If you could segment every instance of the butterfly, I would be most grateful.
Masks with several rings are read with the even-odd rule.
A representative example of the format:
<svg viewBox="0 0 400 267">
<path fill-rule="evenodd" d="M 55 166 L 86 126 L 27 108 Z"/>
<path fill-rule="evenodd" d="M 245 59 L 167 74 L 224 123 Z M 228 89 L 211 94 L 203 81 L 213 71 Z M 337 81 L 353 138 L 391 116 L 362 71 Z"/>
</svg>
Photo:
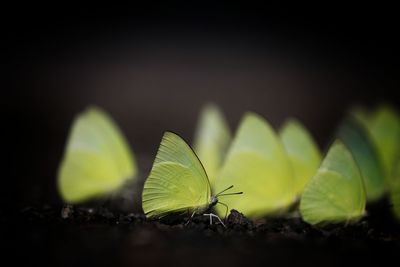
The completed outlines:
<svg viewBox="0 0 400 267">
<path fill-rule="evenodd" d="M 229 193 L 225 193 L 234 186 L 226 188 L 216 195 L 212 195 L 212 191 L 208 177 L 202 164 L 195 153 L 191 148 L 181 137 L 174 133 L 170 132 L 166 132 L 163 136 L 151 171 L 145 182 L 142 195 L 142 207 L 147 218 L 162 218 L 172 214 L 191 214 L 190 219 L 196 214 L 203 214 L 210 217 L 210 225 L 212 222 L 212 218 L 217 218 L 223 226 L 224 225 L 221 219 L 216 215 L 212 213 L 205 213 L 217 204 L 225 205 L 227 214 L 228 207 L 217 199 L 222 196 L 241 194 L 243 192 Z"/>
<path fill-rule="evenodd" d="M 392 207 L 393 212 L 397 219 L 400 221 L 400 157 L 396 160 L 394 175 L 395 179 L 394 186 L 391 187 L 390 194 L 390 199 L 393 206 Z"/>
<path fill-rule="evenodd" d="M 365 186 L 367 198 L 369 202 L 377 200 L 385 193 L 385 174 L 375 148 L 372 143 L 372 141 L 365 127 L 358 121 L 351 116 L 350 116 L 342 121 L 337 131 L 337 137 L 346 145 L 353 155 L 355 160 L 359 167 Z"/>
<path fill-rule="evenodd" d="M 241 198 L 226 197 L 224 201 L 230 207 L 240 211 L 246 216 L 250 218 L 257 218 L 274 213 L 278 213 L 285 209 L 294 202 L 296 198 L 295 183 L 294 177 L 287 154 L 281 141 L 273 129 L 263 117 L 251 112 L 245 114 L 241 121 L 231 145 L 227 153 L 224 163 L 216 180 L 215 185 L 216 192 L 222 190 L 227 183 L 235 184 L 240 190 L 246 192 Z M 220 214 L 224 211 L 217 206 L 217 210 Z"/>
<path fill-rule="evenodd" d="M 222 165 L 231 140 L 231 133 L 227 122 L 219 108 L 214 104 L 207 104 L 201 111 L 195 134 L 194 146 L 194 150 L 201 161 L 208 175 L 211 186 L 213 187 L 219 171 Z"/>
<path fill-rule="evenodd" d="M 302 195 L 300 203 L 300 212 L 303 220 L 311 224 L 320 224 L 335 223 L 356 221 L 365 214 L 366 196 L 363 180 L 358 166 L 351 153 L 344 144 L 340 140 L 336 140 L 330 147 L 317 172 L 306 186 Z"/>
<path fill-rule="evenodd" d="M 297 119 L 288 119 L 281 128 L 279 133 L 292 167 L 295 180 L 295 191 L 298 196 L 301 194 L 305 186 L 315 173 L 319 166 L 321 161 L 321 154 L 316 144 L 311 135 L 303 125 Z"/>
<path fill-rule="evenodd" d="M 371 111 L 366 111 L 359 108 L 358 109 L 354 108 L 352 111 L 352 115 L 367 129 L 367 132 L 371 138 L 373 144 L 376 149 L 385 174 L 385 179 L 386 183 L 389 188 L 393 185 L 394 181 L 393 172 L 395 160 L 399 152 L 400 142 L 400 116 L 395 109 L 388 105 L 381 105 Z"/>
<path fill-rule="evenodd" d="M 129 180 L 135 179 L 137 172 L 137 168 L 134 156 L 124 136 L 112 118 L 103 110 L 97 107 L 91 106 L 76 117 L 72 125 L 58 173 L 58 189 L 65 202 L 72 203 L 79 203 L 94 198 L 100 197 L 114 192 L 120 188 Z"/>
</svg>

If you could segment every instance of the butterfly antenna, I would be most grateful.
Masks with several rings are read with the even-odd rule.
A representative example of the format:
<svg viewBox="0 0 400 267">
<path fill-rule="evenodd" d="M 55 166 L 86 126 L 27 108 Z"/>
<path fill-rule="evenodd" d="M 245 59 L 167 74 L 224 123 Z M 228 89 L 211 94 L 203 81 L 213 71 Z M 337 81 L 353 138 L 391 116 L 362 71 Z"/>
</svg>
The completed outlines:
<svg viewBox="0 0 400 267">
<path fill-rule="evenodd" d="M 231 186 L 230 186 L 227 188 L 223 190 L 214 196 L 217 197 L 221 196 L 236 195 L 243 194 L 243 192 L 226 193 L 225 194 L 223 193 L 230 189 L 234 187 L 232 184 Z"/>
<path fill-rule="evenodd" d="M 234 187 L 233 186 L 232 184 L 231 186 L 230 186 L 227 188 L 221 191 L 215 195 L 217 197 L 223 193 L 224 192 Z"/>
<path fill-rule="evenodd" d="M 244 193 L 242 192 L 233 192 L 235 193 L 230 193 L 220 194 L 217 196 L 224 196 L 235 195 L 239 195 Z"/>
</svg>

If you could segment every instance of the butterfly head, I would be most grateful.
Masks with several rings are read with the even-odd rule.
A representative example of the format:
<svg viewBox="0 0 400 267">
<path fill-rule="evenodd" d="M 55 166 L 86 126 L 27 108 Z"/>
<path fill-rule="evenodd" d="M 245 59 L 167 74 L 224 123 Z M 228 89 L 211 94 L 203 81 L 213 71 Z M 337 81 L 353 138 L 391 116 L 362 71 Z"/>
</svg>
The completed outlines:
<svg viewBox="0 0 400 267">
<path fill-rule="evenodd" d="M 209 201 L 209 207 L 211 207 L 215 206 L 218 202 L 218 197 L 216 196 L 212 196 Z"/>
<path fill-rule="evenodd" d="M 243 192 L 225 193 L 226 191 L 231 189 L 232 187 L 233 189 L 233 185 L 231 185 L 231 186 L 223 190 L 214 196 L 211 197 L 209 203 L 209 208 L 210 208 L 216 205 L 216 204 L 220 204 L 224 206 L 225 206 L 226 210 L 225 214 L 225 218 L 226 218 L 228 210 L 228 206 L 225 204 L 219 201 L 218 197 L 223 196 L 235 195 L 242 194 Z"/>
</svg>

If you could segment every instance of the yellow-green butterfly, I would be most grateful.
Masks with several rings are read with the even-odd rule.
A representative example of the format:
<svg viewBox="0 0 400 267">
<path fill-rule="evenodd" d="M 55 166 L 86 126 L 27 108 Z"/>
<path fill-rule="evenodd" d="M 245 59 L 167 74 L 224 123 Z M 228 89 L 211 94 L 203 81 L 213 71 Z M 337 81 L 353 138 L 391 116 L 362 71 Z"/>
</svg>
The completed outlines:
<svg viewBox="0 0 400 267">
<path fill-rule="evenodd" d="M 211 186 L 213 187 L 217 174 L 222 164 L 231 140 L 231 134 L 227 123 L 222 113 L 216 105 L 212 104 L 208 104 L 202 109 L 195 136 L 194 146 L 194 150 L 198 156 L 206 170 Z"/>
<path fill-rule="evenodd" d="M 63 200 L 69 203 L 77 203 L 109 194 L 117 190 L 126 182 L 136 176 L 137 170 L 133 155 L 129 148 L 128 144 L 117 125 L 109 115 L 103 110 L 97 107 L 90 107 L 76 117 L 73 123 L 58 174 L 58 188 Z"/>
<path fill-rule="evenodd" d="M 235 194 L 241 194 L 241 192 L 235 193 L 223 193 L 227 190 L 232 188 L 233 186 L 226 188 L 216 195 L 212 195 L 210 183 L 205 170 L 197 156 L 187 143 L 178 135 L 171 132 L 166 132 L 163 137 L 154 162 L 150 174 L 145 182 L 142 197 L 142 205 L 145 215 L 149 218 L 162 218 L 172 214 L 188 214 L 192 217 L 196 214 L 202 214 L 217 204 L 219 196 Z M 212 217 L 216 217 L 223 224 L 219 217 L 211 213 L 205 215 L 210 216 L 210 224 L 212 221 Z"/>
<path fill-rule="evenodd" d="M 301 194 L 306 184 L 316 172 L 321 162 L 321 155 L 319 150 L 311 135 L 303 125 L 298 121 L 294 119 L 290 119 L 285 122 L 280 131 L 280 136 L 293 169 L 295 181 L 295 190 L 298 195 Z"/>
<path fill-rule="evenodd" d="M 363 178 L 365 186 L 367 198 L 368 201 L 374 201 L 380 198 L 385 193 L 385 176 L 374 146 L 367 133 L 365 128 L 358 121 L 351 117 L 344 120 L 340 125 L 337 133 L 337 137 L 342 140 L 352 153 L 360 169 L 361 174 Z"/>
<path fill-rule="evenodd" d="M 366 195 L 362 177 L 358 167 L 351 153 L 341 141 L 337 140 L 332 145 L 329 150 L 316 174 L 307 185 L 302 195 L 300 203 L 300 210 L 303 220 L 311 224 L 323 224 L 356 221 L 364 215 L 366 202 Z"/>
<path fill-rule="evenodd" d="M 377 109 L 370 113 L 360 110 L 353 110 L 352 114 L 367 128 L 369 133 L 376 148 L 385 172 L 385 178 L 389 187 L 392 185 L 393 179 L 393 167 L 400 145 L 400 118 L 398 113 L 392 107 L 385 105 L 380 105 Z"/>
<path fill-rule="evenodd" d="M 390 191 L 390 196 L 393 207 L 393 212 L 398 220 L 400 221 L 400 158 L 398 158 L 397 163 L 395 166 L 394 173 L 395 182 L 393 184 Z"/>
<path fill-rule="evenodd" d="M 224 163 L 216 180 L 215 187 L 216 191 L 222 190 L 226 184 L 234 184 L 239 190 L 245 192 L 241 198 L 227 197 L 223 200 L 230 208 L 237 209 L 248 217 L 255 218 L 278 212 L 286 208 L 295 201 L 296 195 L 293 173 L 283 145 L 275 132 L 269 124 L 260 116 L 254 113 L 247 113 L 243 117 L 227 155 Z M 216 209 L 221 213 L 224 209 Z"/>
</svg>

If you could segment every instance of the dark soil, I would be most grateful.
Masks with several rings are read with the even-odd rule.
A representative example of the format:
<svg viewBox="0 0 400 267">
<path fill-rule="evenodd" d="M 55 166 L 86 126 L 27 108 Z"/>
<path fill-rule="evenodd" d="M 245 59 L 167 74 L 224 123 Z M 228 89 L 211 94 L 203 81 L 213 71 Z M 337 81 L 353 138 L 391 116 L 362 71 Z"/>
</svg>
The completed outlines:
<svg viewBox="0 0 400 267">
<path fill-rule="evenodd" d="M 252 222 L 237 211 L 232 210 L 226 221 L 226 228 L 219 224 L 209 225 L 208 217 L 196 216 L 187 226 L 183 220 L 172 222 L 162 222 L 154 220 L 147 220 L 142 214 L 113 212 L 105 208 L 92 209 L 72 206 L 58 207 L 27 207 L 15 214 L 1 214 L 1 233 L 2 253 L 12 258 L 13 262 L 54 266 L 151 266 L 155 265 L 174 266 L 233 266 L 263 264 L 268 265 L 273 264 L 286 265 L 320 264 L 324 266 L 353 262 L 358 265 L 375 263 L 381 265 L 392 260 L 397 260 L 400 249 L 400 225 L 392 219 L 385 202 L 370 208 L 369 216 L 352 225 L 337 225 L 321 228 L 313 227 L 305 223 L 299 218 L 271 218 Z"/>
</svg>

